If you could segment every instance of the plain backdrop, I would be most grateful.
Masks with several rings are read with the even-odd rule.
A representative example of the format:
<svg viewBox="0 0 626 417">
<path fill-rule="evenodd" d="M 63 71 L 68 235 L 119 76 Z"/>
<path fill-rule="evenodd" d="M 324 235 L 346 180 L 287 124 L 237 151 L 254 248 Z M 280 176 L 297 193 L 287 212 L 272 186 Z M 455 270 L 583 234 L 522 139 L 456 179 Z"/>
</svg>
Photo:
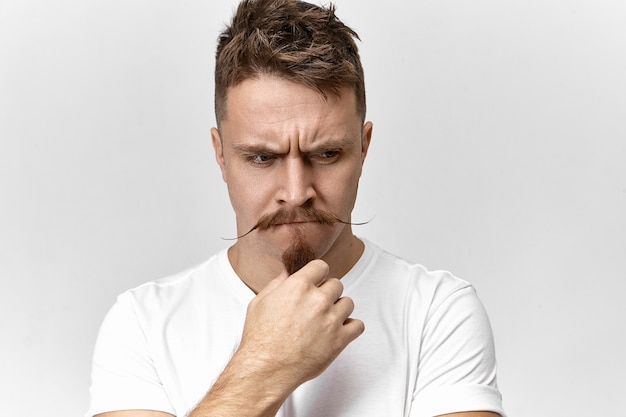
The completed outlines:
<svg viewBox="0 0 626 417">
<path fill-rule="evenodd" d="M 500 386 L 510 417 L 575 416 L 623 416 L 626 393 L 626 283 L 626 2 L 619 0 L 420 0 L 337 0 L 338 15 L 359 32 L 368 90 L 368 119 L 374 121 L 374 135 L 353 220 L 373 220 L 355 231 L 385 248 L 431 269 L 446 269 L 474 284 L 490 315 L 497 345 Z M 197 264 L 229 243 L 220 238 L 234 236 L 234 218 L 211 148 L 209 130 L 213 124 L 213 59 L 216 36 L 230 16 L 236 1 L 184 0 L 0 0 L 0 414 L 8 416 L 81 416 L 87 409 L 91 354 L 100 322 L 120 291 Z"/>
</svg>

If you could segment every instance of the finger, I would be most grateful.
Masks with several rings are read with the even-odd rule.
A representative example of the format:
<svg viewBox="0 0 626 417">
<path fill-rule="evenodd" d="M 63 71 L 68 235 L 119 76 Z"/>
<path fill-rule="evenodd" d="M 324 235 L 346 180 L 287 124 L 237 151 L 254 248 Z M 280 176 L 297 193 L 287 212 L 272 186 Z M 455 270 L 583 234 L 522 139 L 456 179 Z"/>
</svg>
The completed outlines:
<svg viewBox="0 0 626 417">
<path fill-rule="evenodd" d="M 343 334 L 347 341 L 346 345 L 351 342 L 365 332 L 365 326 L 362 320 L 357 319 L 347 318 L 342 329 Z"/>
<path fill-rule="evenodd" d="M 325 295 L 326 293 L 327 298 L 331 303 L 335 303 L 341 296 L 343 292 L 344 287 L 340 280 L 336 278 L 331 278 L 324 281 L 320 286 L 319 284 L 319 288 Z"/>
<path fill-rule="evenodd" d="M 340 297 L 335 303 L 334 308 L 333 306 L 334 313 L 341 322 L 348 320 L 350 315 L 354 312 L 354 303 L 352 299 L 348 297 Z"/>
<path fill-rule="evenodd" d="M 327 263 L 319 259 L 317 259 L 310 262 L 290 277 L 303 280 L 310 282 L 312 285 L 317 286 L 324 282 L 329 272 L 329 267 Z"/>
</svg>

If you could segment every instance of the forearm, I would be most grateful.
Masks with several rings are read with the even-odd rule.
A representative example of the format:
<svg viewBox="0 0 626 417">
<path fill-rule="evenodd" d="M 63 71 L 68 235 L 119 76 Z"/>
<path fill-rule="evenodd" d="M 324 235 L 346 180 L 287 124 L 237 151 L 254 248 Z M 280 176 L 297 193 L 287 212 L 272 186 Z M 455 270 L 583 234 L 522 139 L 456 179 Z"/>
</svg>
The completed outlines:
<svg viewBox="0 0 626 417">
<path fill-rule="evenodd" d="M 187 417 L 228 417 L 239 416 L 262 417 L 274 417 L 281 406 L 297 385 L 286 377 L 283 372 L 277 372 L 258 358 L 251 357 L 238 351 L 207 394 L 191 413 Z"/>
</svg>

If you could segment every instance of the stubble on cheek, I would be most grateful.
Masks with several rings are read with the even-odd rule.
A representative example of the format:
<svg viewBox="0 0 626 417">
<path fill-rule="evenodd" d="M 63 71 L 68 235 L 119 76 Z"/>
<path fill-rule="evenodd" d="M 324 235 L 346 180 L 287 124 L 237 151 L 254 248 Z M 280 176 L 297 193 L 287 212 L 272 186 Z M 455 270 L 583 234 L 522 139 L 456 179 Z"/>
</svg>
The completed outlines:
<svg viewBox="0 0 626 417">
<path fill-rule="evenodd" d="M 302 231 L 296 229 L 294 232 L 294 240 L 288 249 L 286 249 L 282 256 L 282 262 L 289 275 L 291 275 L 299 270 L 311 261 L 315 259 L 315 254 L 312 248 L 305 240 Z"/>
</svg>

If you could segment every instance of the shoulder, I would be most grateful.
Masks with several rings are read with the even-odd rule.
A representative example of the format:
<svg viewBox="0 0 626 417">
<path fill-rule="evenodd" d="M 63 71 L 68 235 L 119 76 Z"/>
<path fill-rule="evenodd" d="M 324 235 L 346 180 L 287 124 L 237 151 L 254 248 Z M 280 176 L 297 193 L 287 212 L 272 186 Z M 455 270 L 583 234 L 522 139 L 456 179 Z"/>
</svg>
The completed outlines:
<svg viewBox="0 0 626 417">
<path fill-rule="evenodd" d="M 141 345 L 149 340 L 159 340 L 168 329 L 186 329 L 193 325 L 198 325 L 200 320 L 209 320 L 225 309 L 233 309 L 231 305 L 239 302 L 239 298 L 233 296 L 220 261 L 221 252 L 201 263 L 188 269 L 164 278 L 148 282 L 121 293 L 108 311 L 101 326 L 99 339 L 105 341 L 108 336 L 116 340 L 134 340 L 134 345 Z"/>
<path fill-rule="evenodd" d="M 192 291 L 198 287 L 206 286 L 218 276 L 221 275 L 219 264 L 221 252 L 212 256 L 208 259 L 196 265 L 181 271 L 177 273 L 154 280 L 146 282 L 136 287 L 127 290 L 120 295 L 121 298 L 128 298 L 133 299 L 139 302 L 151 302 L 164 301 L 170 298 L 174 298 L 182 296 Z"/>
<path fill-rule="evenodd" d="M 442 301 L 444 299 L 459 291 L 474 291 L 472 285 L 467 281 L 458 277 L 446 270 L 430 270 L 422 264 L 408 261 L 387 251 L 364 239 L 370 261 L 365 272 L 369 275 L 373 275 L 383 282 L 386 287 L 402 288 L 408 295 L 417 294 Z"/>
<path fill-rule="evenodd" d="M 220 252 L 199 264 L 169 276 L 144 283 L 134 288 L 129 289 L 120 294 L 109 312 L 109 316 L 131 317 L 143 324 L 154 323 L 165 320 L 175 314 L 184 314 L 187 309 L 201 302 L 200 295 L 218 294 L 223 284 L 223 274 L 220 267 Z"/>
</svg>

